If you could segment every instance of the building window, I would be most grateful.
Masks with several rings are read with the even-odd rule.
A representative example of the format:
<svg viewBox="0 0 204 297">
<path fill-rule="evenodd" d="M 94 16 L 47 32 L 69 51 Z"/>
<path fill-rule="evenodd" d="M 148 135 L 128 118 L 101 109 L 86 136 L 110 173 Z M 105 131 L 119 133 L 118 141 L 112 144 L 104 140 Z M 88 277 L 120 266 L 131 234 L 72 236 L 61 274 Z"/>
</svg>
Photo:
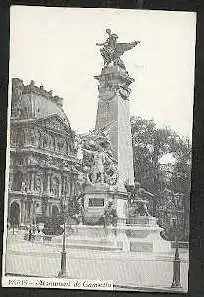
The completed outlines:
<svg viewBox="0 0 204 297">
<path fill-rule="evenodd" d="M 17 142 L 20 148 L 21 147 L 24 145 L 25 141 L 25 136 L 24 131 L 21 130 L 23 129 L 18 129 L 17 134 L 18 132 L 17 137 Z"/>
</svg>

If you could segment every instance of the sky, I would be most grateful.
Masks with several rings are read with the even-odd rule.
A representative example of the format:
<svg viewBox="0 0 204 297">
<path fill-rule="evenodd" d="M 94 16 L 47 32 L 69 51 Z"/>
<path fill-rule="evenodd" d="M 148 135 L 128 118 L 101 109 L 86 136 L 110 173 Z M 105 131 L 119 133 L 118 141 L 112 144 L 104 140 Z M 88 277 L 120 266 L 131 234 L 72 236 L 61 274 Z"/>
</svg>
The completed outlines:
<svg viewBox="0 0 204 297">
<path fill-rule="evenodd" d="M 131 42 L 137 40 L 142 42 L 133 49 L 125 53 L 122 58 L 130 76 L 136 80 L 131 86 L 132 91 L 130 95 L 130 114 L 148 119 L 154 119 L 160 127 L 168 126 L 181 135 L 191 138 L 193 114 L 194 74 L 195 56 L 196 22 L 196 14 L 189 12 L 179 12 L 107 9 L 33 7 L 13 6 L 11 10 L 10 59 L 10 77 L 17 77 L 23 79 L 26 85 L 33 79 L 38 86 L 43 85 L 46 90 L 53 90 L 53 94 L 64 98 L 64 109 L 70 121 L 71 126 L 76 132 L 83 133 L 94 128 L 98 101 L 98 84 L 93 75 L 99 75 L 104 63 L 96 43 L 105 41 L 107 37 L 105 31 L 108 27 L 119 36 L 118 42 Z"/>
</svg>

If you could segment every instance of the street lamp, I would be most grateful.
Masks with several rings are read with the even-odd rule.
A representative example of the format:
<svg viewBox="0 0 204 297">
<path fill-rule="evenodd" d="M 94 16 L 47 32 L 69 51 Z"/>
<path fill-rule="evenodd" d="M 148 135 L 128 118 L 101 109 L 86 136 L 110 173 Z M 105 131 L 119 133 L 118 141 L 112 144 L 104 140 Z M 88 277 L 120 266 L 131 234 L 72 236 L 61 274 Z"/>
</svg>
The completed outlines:
<svg viewBox="0 0 204 297">
<path fill-rule="evenodd" d="M 58 277 L 65 277 L 66 273 L 66 221 L 65 208 L 65 204 L 63 204 L 63 222 L 64 226 L 63 239 L 62 247 L 61 258 L 61 269 L 58 275 Z"/>
<path fill-rule="evenodd" d="M 66 209 L 66 204 L 65 206 L 66 196 L 64 201 L 64 203 L 62 199 L 61 202 L 62 200 L 63 218 L 64 229 L 63 236 L 63 240 L 61 256 L 61 269 L 58 275 L 58 277 L 65 277 L 67 273 L 66 270 L 66 217 L 68 217 L 70 216 L 69 211 L 69 207 L 67 204 L 67 212 Z M 70 185 L 71 183 L 70 192 L 70 196 L 69 198 L 75 197 L 75 188 L 73 174 L 74 171 L 72 166 L 71 165 L 70 172 Z"/>
<path fill-rule="evenodd" d="M 176 232 L 177 231 L 177 227 L 176 218 L 172 218 L 174 231 L 175 249 L 175 254 L 173 264 L 173 281 L 171 287 L 172 288 L 180 288 L 182 287 L 180 281 L 180 265 L 181 261 L 179 255 L 178 240 Z"/>
</svg>

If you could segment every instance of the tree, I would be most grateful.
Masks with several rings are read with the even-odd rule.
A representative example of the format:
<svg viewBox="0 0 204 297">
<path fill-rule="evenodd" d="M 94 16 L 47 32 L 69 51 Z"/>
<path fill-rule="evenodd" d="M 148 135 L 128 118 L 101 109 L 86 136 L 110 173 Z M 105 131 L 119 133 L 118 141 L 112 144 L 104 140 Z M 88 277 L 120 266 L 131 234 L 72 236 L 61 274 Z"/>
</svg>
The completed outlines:
<svg viewBox="0 0 204 297">
<path fill-rule="evenodd" d="M 171 191 L 175 192 L 186 193 L 186 200 L 189 200 L 190 185 L 191 155 L 191 147 L 188 139 L 183 139 L 174 131 L 169 128 L 158 128 L 154 120 L 147 120 L 140 117 L 131 117 L 131 127 L 133 147 L 133 156 L 135 180 L 141 183 L 141 185 L 153 194 L 155 199 L 150 201 L 151 209 L 153 215 L 157 216 L 159 207 L 162 203 L 162 193 L 167 186 L 166 180 L 160 169 L 160 160 L 165 154 L 171 153 L 174 157 L 176 161 L 173 170 L 171 179 L 168 185 Z"/>
<path fill-rule="evenodd" d="M 176 161 L 172 174 L 171 183 L 171 187 L 174 192 L 182 193 L 183 195 L 184 218 L 184 224 L 183 228 L 184 238 L 186 240 L 188 240 L 189 230 L 189 224 L 190 206 L 190 202 L 191 178 L 191 146 L 189 140 L 190 139 L 181 139 L 178 144 L 178 148 L 175 153 Z"/>
<path fill-rule="evenodd" d="M 54 217 L 48 218 L 50 217 L 45 218 L 44 223 L 44 227 L 42 231 L 45 235 L 50 235 L 54 236 L 61 235 L 64 231 L 64 229 L 60 226 L 63 224 L 63 220 L 62 216 L 56 216 L 58 217 Z"/>
</svg>

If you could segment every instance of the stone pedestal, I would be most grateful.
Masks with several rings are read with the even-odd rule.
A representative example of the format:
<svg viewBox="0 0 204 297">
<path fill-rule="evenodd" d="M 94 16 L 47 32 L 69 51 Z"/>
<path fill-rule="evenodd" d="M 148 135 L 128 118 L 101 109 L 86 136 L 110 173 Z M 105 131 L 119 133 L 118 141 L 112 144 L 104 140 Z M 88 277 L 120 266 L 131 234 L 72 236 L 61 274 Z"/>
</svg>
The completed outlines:
<svg viewBox="0 0 204 297">
<path fill-rule="evenodd" d="M 104 209 L 109 201 L 113 201 L 113 206 L 116 210 L 117 216 L 117 225 L 124 225 L 126 224 L 127 210 L 127 202 L 128 194 L 125 192 L 116 191 L 112 191 L 108 185 L 98 183 L 100 184 L 95 184 L 94 186 L 90 186 L 86 187 L 85 191 L 84 202 L 84 213 L 85 215 L 84 220 L 85 224 L 92 225 L 96 225 L 102 223 L 100 220 L 102 218 L 104 211 Z"/>
<path fill-rule="evenodd" d="M 67 226 L 66 235 L 66 244 L 68 248 L 98 250 L 120 251 L 127 252 L 138 252 L 149 253 L 147 252 L 156 253 L 168 253 L 171 251 L 171 247 L 170 242 L 166 241 L 161 238 L 160 233 L 163 229 L 155 225 L 156 226 L 138 224 L 137 226 L 110 226 L 106 227 L 97 225 L 78 225 L 72 226 L 71 231 Z M 52 239 L 53 243 L 60 246 L 62 241 L 62 236 L 57 236 Z"/>
<path fill-rule="evenodd" d="M 67 226 L 66 235 L 66 245 L 68 248 L 83 249 L 111 251 L 122 250 L 122 245 L 118 246 L 117 238 L 115 234 L 114 228 L 110 226 L 105 228 L 103 227 L 105 226 L 92 225 L 94 226 L 88 225 L 74 225 L 76 226 L 72 226 L 71 231 Z M 59 237 L 53 237 L 52 242 L 56 245 L 61 244 L 62 240 L 62 236 L 57 236 Z"/>
<path fill-rule="evenodd" d="M 157 223 L 157 218 L 149 216 L 138 216 L 135 220 L 134 225 L 127 225 L 126 228 L 126 233 L 130 241 L 130 251 L 133 252 L 154 252 L 156 253 L 163 252 L 167 253 L 171 251 L 171 247 L 170 242 L 167 241 L 163 239 L 162 238 L 160 234 L 163 229 L 158 226 Z"/>
</svg>

